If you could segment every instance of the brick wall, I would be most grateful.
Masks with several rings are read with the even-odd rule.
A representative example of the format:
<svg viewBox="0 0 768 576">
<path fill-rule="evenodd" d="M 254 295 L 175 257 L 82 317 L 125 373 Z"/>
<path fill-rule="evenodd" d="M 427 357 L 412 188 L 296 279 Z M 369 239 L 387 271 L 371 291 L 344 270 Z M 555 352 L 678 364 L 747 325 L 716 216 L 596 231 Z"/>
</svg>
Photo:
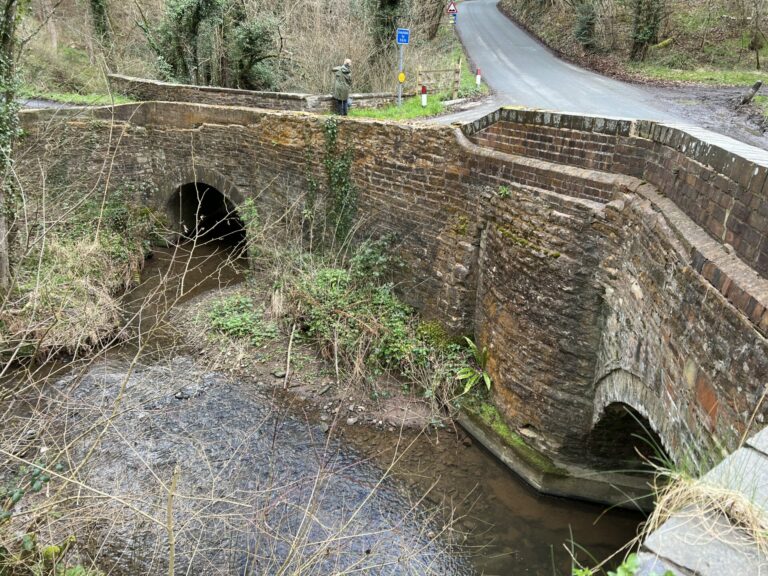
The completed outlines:
<svg viewBox="0 0 768 576">
<path fill-rule="evenodd" d="M 471 333 L 491 351 L 490 369 L 495 382 L 494 396 L 510 424 L 535 446 L 557 459 L 583 460 L 586 437 L 608 402 L 625 401 L 647 417 L 677 458 L 690 449 L 701 455 L 711 450 L 716 438 L 726 446 L 733 445 L 758 405 L 768 374 L 763 308 L 768 302 L 767 282 L 696 223 L 683 207 L 636 177 L 522 157 L 477 145 L 452 128 L 338 118 L 340 146 L 353 148 L 352 178 L 360 193 L 358 215 L 363 234 L 395 233 L 405 264 L 400 290 L 407 301 L 458 333 Z M 47 183 L 76 182 L 84 190 L 104 185 L 108 174 L 112 187 L 130 182 L 145 193 L 145 201 L 162 208 L 177 188 L 195 178 L 215 186 L 237 202 L 252 196 L 265 218 L 294 206 L 300 211 L 309 175 L 323 183 L 324 118 L 305 114 L 177 103 L 154 102 L 101 109 L 23 113 L 26 136 L 19 151 L 18 168 L 25 191 L 39 189 L 40 167 L 49 175 Z M 616 123 L 617 138 L 635 139 Z M 762 406 L 756 417 L 758 423 L 768 415 Z"/>
<path fill-rule="evenodd" d="M 652 122 L 609 119 L 526 110 L 502 109 L 496 113 L 467 125 L 462 130 L 476 144 L 510 154 L 545 160 L 605 172 L 630 175 L 653 184 L 714 238 L 732 247 L 741 258 L 764 277 L 768 277 L 768 200 L 766 196 L 766 177 L 768 173 L 768 154 L 726 138 L 691 127 L 683 129 Z"/>
<path fill-rule="evenodd" d="M 108 77 L 111 88 L 117 93 L 142 101 L 184 102 L 224 106 L 238 106 L 277 110 L 308 111 L 322 113 L 333 111 L 334 102 L 330 95 L 318 95 L 299 93 L 289 93 L 243 90 L 215 87 L 177 84 L 131 77 L 111 73 Z M 396 101 L 396 95 L 387 93 L 357 93 L 350 96 L 353 106 L 373 108 L 389 105 Z"/>
</svg>

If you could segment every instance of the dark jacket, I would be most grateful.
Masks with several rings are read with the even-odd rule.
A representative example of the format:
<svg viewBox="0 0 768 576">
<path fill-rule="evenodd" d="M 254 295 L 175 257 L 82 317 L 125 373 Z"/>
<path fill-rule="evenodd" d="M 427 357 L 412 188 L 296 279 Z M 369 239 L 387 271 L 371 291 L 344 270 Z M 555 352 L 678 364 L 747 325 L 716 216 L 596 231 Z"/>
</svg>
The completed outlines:
<svg viewBox="0 0 768 576">
<path fill-rule="evenodd" d="M 352 83 L 350 66 L 345 65 L 340 66 L 332 68 L 335 75 L 332 97 L 337 100 L 344 101 L 349 98 Z"/>
</svg>

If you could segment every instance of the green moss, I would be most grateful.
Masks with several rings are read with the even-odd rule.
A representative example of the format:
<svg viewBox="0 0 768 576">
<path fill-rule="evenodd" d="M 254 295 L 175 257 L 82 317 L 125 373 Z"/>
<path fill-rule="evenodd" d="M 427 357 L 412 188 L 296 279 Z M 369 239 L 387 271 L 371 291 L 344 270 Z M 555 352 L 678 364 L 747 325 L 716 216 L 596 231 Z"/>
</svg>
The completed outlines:
<svg viewBox="0 0 768 576">
<path fill-rule="evenodd" d="M 535 244 L 523 237 L 516 234 L 510 229 L 497 225 L 496 228 L 499 234 L 506 240 L 521 247 L 531 251 L 540 253 L 553 259 L 558 259 L 561 255 L 559 252 L 553 251 Z"/>
<path fill-rule="evenodd" d="M 476 422 L 495 435 L 498 439 L 515 452 L 517 456 L 530 466 L 545 473 L 562 476 L 568 475 L 564 470 L 556 466 L 552 460 L 528 445 L 522 437 L 509 428 L 496 406 L 486 399 L 476 395 L 469 398 L 462 406 L 466 413 Z"/>
<path fill-rule="evenodd" d="M 457 219 L 456 223 L 454 227 L 454 231 L 457 235 L 464 236 L 467 234 L 469 222 L 468 218 L 464 215 L 460 215 Z"/>
<path fill-rule="evenodd" d="M 763 73 L 755 70 L 733 69 L 722 69 L 702 67 L 691 69 L 681 69 L 649 63 L 629 65 L 629 69 L 652 79 L 691 82 L 720 85 L 748 85 L 764 78 Z"/>
<path fill-rule="evenodd" d="M 418 324 L 417 331 L 418 337 L 431 347 L 440 350 L 446 350 L 450 344 L 454 343 L 443 325 L 437 321 L 423 321 Z"/>
</svg>

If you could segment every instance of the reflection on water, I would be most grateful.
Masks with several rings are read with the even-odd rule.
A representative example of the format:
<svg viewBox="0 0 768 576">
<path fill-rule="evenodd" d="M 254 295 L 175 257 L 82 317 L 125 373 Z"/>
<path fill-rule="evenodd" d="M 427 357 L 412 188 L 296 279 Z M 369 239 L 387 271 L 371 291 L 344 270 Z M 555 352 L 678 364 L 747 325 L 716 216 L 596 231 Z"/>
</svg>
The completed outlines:
<svg viewBox="0 0 768 576">
<path fill-rule="evenodd" d="M 480 445 L 469 441 L 461 441 L 450 431 L 424 433 L 413 439 L 408 433 L 401 439 L 398 434 L 358 428 L 346 434 L 347 443 L 372 456 L 383 466 L 388 465 L 392 457 L 392 446 L 410 444 L 409 449 L 395 469 L 395 476 L 405 480 L 417 494 L 430 490 L 428 502 L 444 502 L 455 509 L 457 531 L 470 533 L 465 546 L 477 570 L 482 574 L 503 576 L 523 574 L 552 576 L 561 574 L 570 576 L 571 558 L 564 546 L 573 538 L 579 558 L 590 563 L 578 547 L 583 548 L 596 558 L 602 560 L 615 552 L 634 537 L 641 518 L 639 514 L 617 509 L 606 511 L 605 507 L 577 501 L 539 495 Z"/>
</svg>

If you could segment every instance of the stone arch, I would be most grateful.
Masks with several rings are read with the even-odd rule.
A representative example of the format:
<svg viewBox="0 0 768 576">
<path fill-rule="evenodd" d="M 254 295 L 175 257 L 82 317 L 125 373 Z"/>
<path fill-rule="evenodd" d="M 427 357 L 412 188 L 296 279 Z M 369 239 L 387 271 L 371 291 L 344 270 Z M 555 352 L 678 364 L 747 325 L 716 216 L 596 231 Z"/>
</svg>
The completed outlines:
<svg viewBox="0 0 768 576">
<path fill-rule="evenodd" d="M 599 380 L 596 388 L 593 415 L 587 442 L 587 449 L 589 457 L 607 464 L 608 460 L 605 453 L 599 453 L 613 446 L 617 448 L 615 458 L 617 463 L 638 449 L 645 454 L 653 456 L 653 452 L 660 450 L 663 456 L 676 461 L 677 457 L 675 447 L 673 425 L 668 416 L 664 403 L 637 376 L 620 369 L 609 373 Z M 657 447 L 651 449 L 649 442 Z M 641 460 L 636 454 L 633 459 Z"/>
<path fill-rule="evenodd" d="M 242 203 L 245 197 L 233 182 L 216 170 L 204 167 L 196 167 L 183 170 L 174 181 L 170 182 L 165 200 L 166 204 L 181 185 L 197 182 L 205 183 L 217 190 L 226 198 L 236 206 Z"/>
<path fill-rule="evenodd" d="M 172 185 L 165 202 L 165 208 L 174 229 L 174 241 L 178 242 L 184 239 L 193 237 L 222 240 L 234 245 L 241 245 L 245 239 L 245 228 L 237 210 L 239 205 L 243 200 L 243 196 L 233 183 L 216 171 L 203 168 L 197 168 L 183 173 Z"/>
</svg>

